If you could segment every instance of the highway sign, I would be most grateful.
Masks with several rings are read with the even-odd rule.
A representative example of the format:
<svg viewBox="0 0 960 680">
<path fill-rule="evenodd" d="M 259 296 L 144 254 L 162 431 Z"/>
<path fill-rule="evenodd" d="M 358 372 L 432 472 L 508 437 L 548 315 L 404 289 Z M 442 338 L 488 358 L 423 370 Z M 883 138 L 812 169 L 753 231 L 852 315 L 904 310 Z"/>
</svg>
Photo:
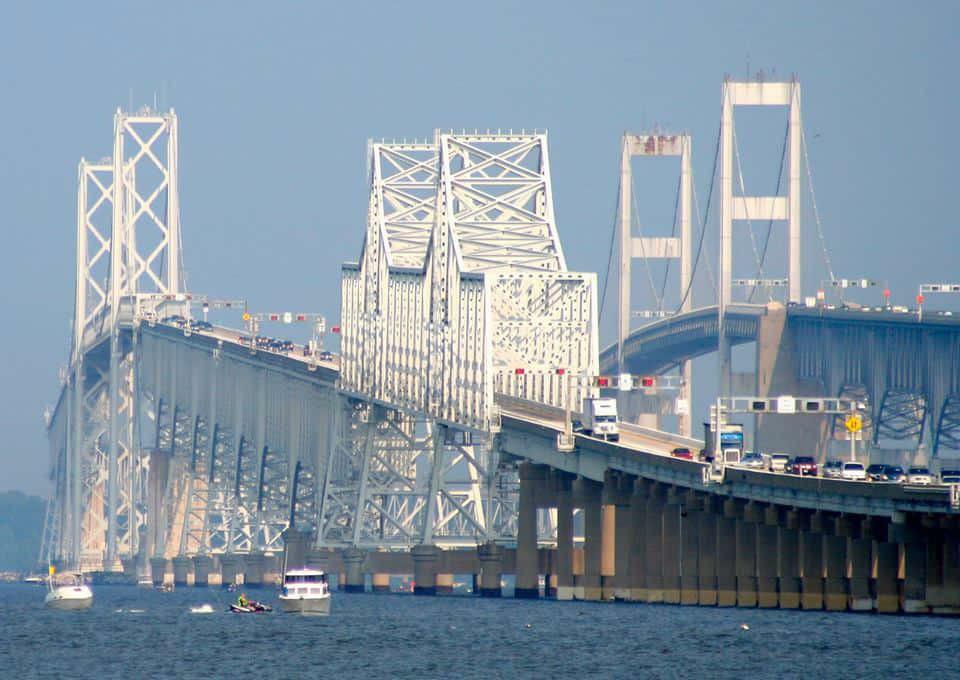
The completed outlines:
<svg viewBox="0 0 960 680">
<path fill-rule="evenodd" d="M 847 417 L 845 421 L 845 425 L 848 432 L 852 433 L 856 433 L 861 431 L 863 423 L 862 416 L 854 414 Z"/>
</svg>

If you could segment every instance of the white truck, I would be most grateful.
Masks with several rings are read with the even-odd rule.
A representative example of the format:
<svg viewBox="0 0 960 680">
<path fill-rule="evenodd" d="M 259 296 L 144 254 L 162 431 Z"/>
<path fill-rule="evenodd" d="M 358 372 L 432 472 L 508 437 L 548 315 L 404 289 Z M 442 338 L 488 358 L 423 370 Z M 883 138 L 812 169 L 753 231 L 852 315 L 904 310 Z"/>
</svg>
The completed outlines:
<svg viewBox="0 0 960 680">
<path fill-rule="evenodd" d="M 618 415 L 616 399 L 612 398 L 589 398 L 584 400 L 583 407 L 582 431 L 588 435 L 611 441 L 619 441 L 619 434 Z"/>
</svg>

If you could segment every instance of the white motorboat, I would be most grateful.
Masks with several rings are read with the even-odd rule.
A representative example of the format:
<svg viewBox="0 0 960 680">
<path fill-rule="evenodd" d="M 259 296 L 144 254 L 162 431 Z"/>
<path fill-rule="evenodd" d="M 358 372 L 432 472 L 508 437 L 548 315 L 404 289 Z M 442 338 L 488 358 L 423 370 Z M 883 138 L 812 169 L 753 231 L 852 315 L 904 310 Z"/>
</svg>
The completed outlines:
<svg viewBox="0 0 960 680">
<path fill-rule="evenodd" d="M 49 587 L 45 600 L 45 606 L 52 608 L 66 610 L 86 609 L 92 606 L 93 600 L 93 594 L 91 588 L 85 584 L 81 573 L 67 573 L 57 576 L 51 573 L 48 583 Z"/>
<path fill-rule="evenodd" d="M 284 577 L 283 588 L 279 598 L 282 610 L 286 612 L 308 614 L 326 614 L 330 613 L 331 595 L 326 574 L 322 571 L 304 568 L 287 571 Z"/>
</svg>

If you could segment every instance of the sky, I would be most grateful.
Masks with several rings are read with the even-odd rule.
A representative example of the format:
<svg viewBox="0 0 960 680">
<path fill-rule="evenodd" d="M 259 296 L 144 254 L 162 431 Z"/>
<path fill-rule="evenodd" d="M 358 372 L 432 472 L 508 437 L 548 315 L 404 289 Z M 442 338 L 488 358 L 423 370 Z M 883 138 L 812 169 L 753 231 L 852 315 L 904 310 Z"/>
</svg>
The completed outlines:
<svg viewBox="0 0 960 680">
<path fill-rule="evenodd" d="M 955 67 L 960 56 L 960 6 L 952 2 L 704 2 L 264 3 L 172 2 L 8 3 L 0 12 L 0 131 L 0 203 L 6 247 L 0 274 L 0 307 L 7 318 L 0 333 L 0 471 L 0 488 L 46 494 L 49 462 L 42 412 L 57 399 L 59 370 L 66 363 L 73 306 L 77 161 L 110 155 L 115 108 L 153 104 L 175 108 L 180 122 L 180 192 L 183 253 L 191 291 L 248 300 L 252 309 L 310 311 L 338 317 L 340 264 L 359 256 L 366 211 L 366 143 L 369 138 L 428 137 L 438 128 L 547 128 L 555 208 L 568 266 L 575 271 L 606 271 L 617 190 L 620 136 L 653 128 L 692 133 L 694 178 L 701 212 L 705 209 L 717 134 L 722 79 L 761 71 L 771 80 L 796 74 L 802 84 L 803 119 L 823 240 L 837 277 L 875 279 L 890 287 L 894 304 L 910 304 L 921 282 L 955 280 L 957 271 L 956 168 L 960 98 Z M 736 120 L 747 194 L 775 192 L 785 120 L 781 113 L 748 111 Z M 654 164 L 635 167 L 639 228 L 661 236 L 672 220 L 677 170 Z M 812 295 L 827 271 L 807 190 L 804 217 L 805 291 Z M 779 228 L 774 226 L 767 275 L 783 276 Z M 708 219 L 705 259 L 715 268 L 715 210 Z M 603 345 L 613 338 L 612 287 L 602 320 Z M 742 235 L 737 275 L 750 276 L 751 258 Z M 636 274 L 636 297 L 644 295 L 644 274 Z M 699 300 L 711 294 L 700 271 Z"/>
</svg>

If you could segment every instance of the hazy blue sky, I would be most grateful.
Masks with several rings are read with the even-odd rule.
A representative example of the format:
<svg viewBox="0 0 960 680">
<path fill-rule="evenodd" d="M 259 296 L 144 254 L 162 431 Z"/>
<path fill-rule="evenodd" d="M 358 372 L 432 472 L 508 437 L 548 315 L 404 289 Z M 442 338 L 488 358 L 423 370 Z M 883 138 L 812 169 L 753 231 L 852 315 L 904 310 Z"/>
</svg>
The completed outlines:
<svg viewBox="0 0 960 680">
<path fill-rule="evenodd" d="M 896 302 L 908 302 L 921 281 L 957 278 L 956 190 L 960 100 L 958 78 L 958 3 L 779 2 L 687 3 L 595 2 L 287 3 L 183 2 L 7 3 L 0 14 L 0 130 L 0 202 L 6 246 L 3 268 L 0 397 L 0 487 L 45 493 L 48 458 L 41 412 L 56 400 L 58 368 L 65 362 L 73 302 L 76 161 L 82 156 L 94 159 L 109 155 L 115 107 L 152 103 L 155 92 L 181 116 L 181 202 L 185 261 L 193 291 L 247 298 L 253 307 L 316 310 L 337 317 L 339 264 L 358 255 L 366 207 L 365 162 L 367 137 L 425 137 L 438 127 L 549 128 L 557 220 L 571 269 L 604 271 L 613 213 L 620 133 L 659 123 L 694 135 L 694 171 L 702 208 L 706 196 L 718 124 L 721 81 L 725 73 L 743 76 L 749 68 L 800 76 L 815 189 L 837 274 L 889 280 Z M 737 121 L 743 152 L 758 150 L 744 170 L 749 193 L 773 191 L 783 135 L 782 119 L 745 116 Z M 651 222 L 672 214 L 674 177 L 655 201 L 649 189 L 642 199 Z M 807 219 L 808 292 L 824 274 L 812 220 Z M 603 325 L 610 339 L 610 301 Z"/>
</svg>

